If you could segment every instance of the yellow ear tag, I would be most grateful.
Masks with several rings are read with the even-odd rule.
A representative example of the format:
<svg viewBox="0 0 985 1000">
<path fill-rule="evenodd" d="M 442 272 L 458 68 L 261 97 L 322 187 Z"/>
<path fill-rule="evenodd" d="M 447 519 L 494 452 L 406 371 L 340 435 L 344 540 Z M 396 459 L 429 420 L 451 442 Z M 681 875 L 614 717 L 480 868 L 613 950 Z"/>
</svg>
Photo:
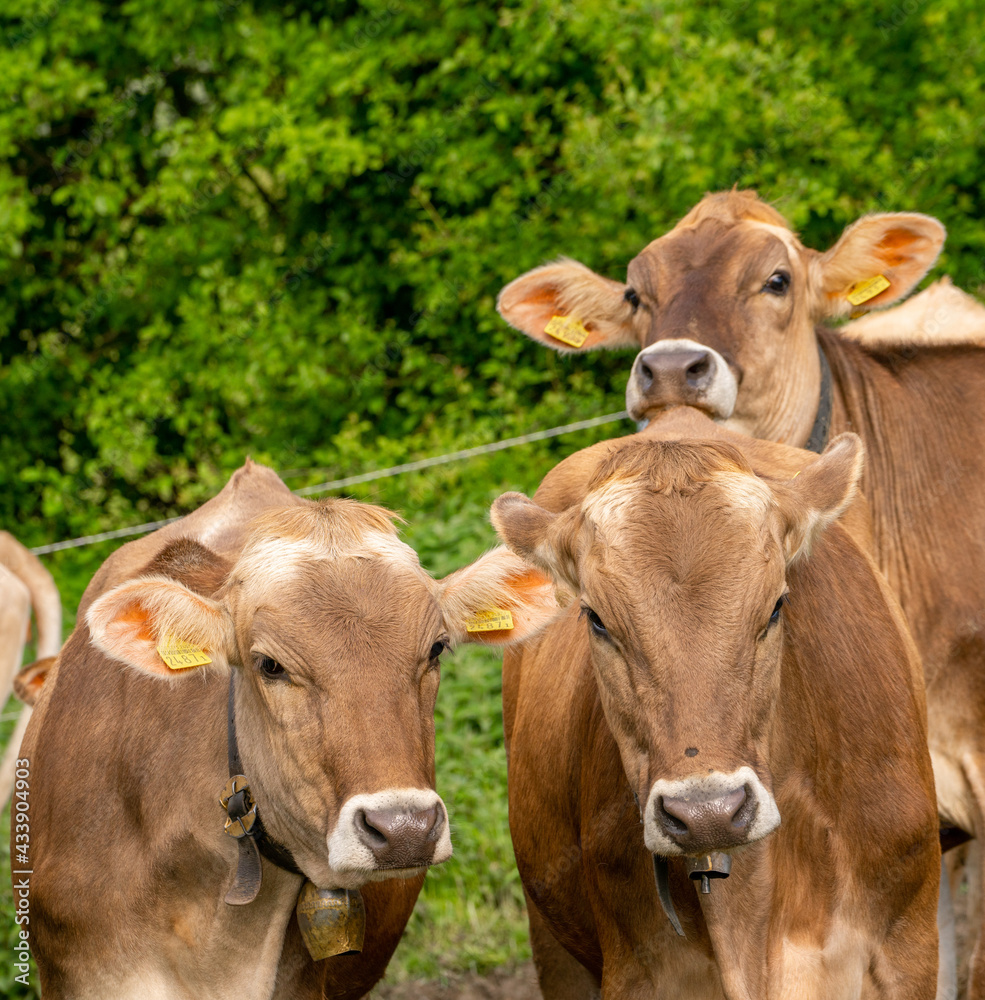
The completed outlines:
<svg viewBox="0 0 985 1000">
<path fill-rule="evenodd" d="M 210 657 L 199 647 L 171 635 L 165 635 L 156 649 L 160 656 L 172 670 L 180 670 L 212 663 Z"/>
<path fill-rule="evenodd" d="M 558 340 L 577 348 L 583 345 L 588 336 L 588 331 L 575 317 L 554 315 L 545 327 L 545 333 Z"/>
<path fill-rule="evenodd" d="M 511 611 L 504 609 L 489 609 L 476 612 L 466 623 L 466 629 L 469 633 L 512 630 L 514 626 Z"/>
<path fill-rule="evenodd" d="M 855 283 L 847 290 L 847 299 L 853 306 L 858 306 L 876 296 L 890 286 L 890 281 L 881 274 Z"/>
</svg>

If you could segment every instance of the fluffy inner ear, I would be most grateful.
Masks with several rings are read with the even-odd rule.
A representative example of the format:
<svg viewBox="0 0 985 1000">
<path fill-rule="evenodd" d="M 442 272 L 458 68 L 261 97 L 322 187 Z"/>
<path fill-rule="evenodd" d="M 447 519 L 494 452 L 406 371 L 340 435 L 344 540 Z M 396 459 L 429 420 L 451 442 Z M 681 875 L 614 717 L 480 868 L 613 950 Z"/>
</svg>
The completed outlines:
<svg viewBox="0 0 985 1000">
<path fill-rule="evenodd" d="M 543 569 L 560 585 L 576 593 L 579 589 L 576 560 L 572 543 L 577 533 L 573 520 L 581 516 L 579 508 L 572 507 L 558 514 L 550 512 L 520 493 L 505 493 L 494 501 L 491 510 L 492 523 L 504 544 L 528 562 Z"/>
<path fill-rule="evenodd" d="M 535 340 L 561 352 L 585 351 L 601 348 L 640 347 L 632 325 L 632 307 L 624 298 L 628 286 L 600 276 L 576 260 L 564 259 L 529 271 L 506 286 L 498 297 L 497 308 L 501 316 L 511 325 Z M 557 321 L 559 336 L 552 336 L 546 329 L 555 317 L 569 318 L 570 322 Z"/>
<path fill-rule="evenodd" d="M 774 487 L 774 493 L 786 523 L 784 542 L 787 565 L 808 554 L 814 542 L 850 505 L 858 489 L 863 468 L 864 454 L 861 439 L 852 432 L 837 436 L 820 457 L 789 481 Z"/>
<path fill-rule="evenodd" d="M 816 259 L 816 265 L 820 272 L 820 301 L 816 313 L 817 317 L 847 315 L 852 309 L 862 306 L 869 308 L 886 306 L 906 295 L 924 276 L 937 260 L 946 238 L 946 230 L 938 220 L 926 215 L 915 213 L 885 213 L 865 217 L 848 227 L 834 247 Z M 879 276 L 884 277 L 890 284 L 863 302 L 849 302 L 849 295 L 858 283 Z"/>
<path fill-rule="evenodd" d="M 560 609 L 552 579 L 505 548 L 498 548 L 486 554 L 468 566 L 446 577 L 438 583 L 438 599 L 453 645 L 465 642 L 506 645 L 521 641 L 547 624 Z M 513 627 L 491 630 L 468 630 L 478 624 L 482 612 L 509 612 Z M 485 626 L 499 624 L 506 617 L 501 615 L 499 620 L 480 622 Z"/>
<path fill-rule="evenodd" d="M 49 656 L 37 660 L 21 668 L 13 682 L 13 691 L 17 698 L 27 705 L 34 706 L 47 679 L 49 673 L 56 663 L 57 656 Z"/>
<path fill-rule="evenodd" d="M 195 593 L 176 581 L 160 576 L 147 576 L 121 585 L 100 597 L 89 609 L 86 619 L 94 645 L 110 656 L 154 676 L 173 677 L 197 672 L 204 663 L 175 668 L 168 665 L 157 650 L 165 639 L 170 639 L 172 648 L 180 644 L 196 649 L 211 661 L 213 667 L 226 668 L 228 664 L 227 650 L 234 647 L 231 622 L 220 603 Z M 185 648 L 184 662 L 203 659 Z"/>
</svg>

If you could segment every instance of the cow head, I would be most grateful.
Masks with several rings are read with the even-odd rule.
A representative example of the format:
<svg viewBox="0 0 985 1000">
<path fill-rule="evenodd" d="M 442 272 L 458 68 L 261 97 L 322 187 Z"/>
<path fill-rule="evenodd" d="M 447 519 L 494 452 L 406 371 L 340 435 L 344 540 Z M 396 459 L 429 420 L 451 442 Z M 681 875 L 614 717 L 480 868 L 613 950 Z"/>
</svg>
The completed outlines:
<svg viewBox="0 0 985 1000">
<path fill-rule="evenodd" d="M 664 408 L 682 404 L 694 406 L 743 433 L 800 446 L 808 440 L 818 405 L 821 373 L 813 326 L 826 318 L 844 316 L 853 308 L 848 296 L 857 282 L 882 275 L 889 284 L 864 303 L 866 308 L 886 306 L 906 295 L 933 265 L 943 245 L 946 231 L 936 219 L 913 212 L 867 215 L 846 230 L 836 244 L 824 254 L 804 247 L 779 213 L 748 191 L 707 195 L 673 230 L 651 243 L 629 263 L 626 283 L 605 279 L 577 262 L 565 260 L 530 271 L 502 289 L 497 309 L 509 323 L 531 337 L 562 351 L 573 348 L 544 331 L 553 316 L 572 317 L 588 332 L 578 350 L 633 347 L 639 350 L 626 392 L 629 414 L 640 422 Z"/>
<path fill-rule="evenodd" d="M 854 494 L 861 469 L 861 443 L 855 435 L 842 435 L 817 460 L 788 482 L 769 482 L 756 476 L 736 448 L 724 443 L 643 442 L 626 447 L 600 465 L 581 504 L 554 515 L 520 494 L 505 494 L 493 504 L 492 519 L 504 543 L 579 597 L 591 658 L 605 716 L 618 746 L 627 778 L 643 809 L 645 843 L 654 854 L 673 855 L 726 851 L 767 836 L 781 821 L 772 792 L 770 745 L 778 698 L 788 566 L 808 553 L 815 538 L 844 510 Z"/>
<path fill-rule="evenodd" d="M 368 881 L 417 875 L 452 852 L 446 808 L 434 789 L 434 711 L 441 653 L 460 641 L 506 643 L 520 639 L 547 621 L 557 608 L 550 580 L 502 548 L 440 581 L 430 579 L 412 549 L 398 539 L 389 514 L 380 508 L 341 499 L 272 509 L 254 521 L 245 548 L 219 588 L 208 597 L 165 575 L 144 576 L 114 588 L 93 603 L 86 618 L 95 646 L 143 673 L 185 685 L 203 670 L 235 672 L 236 725 L 240 755 L 268 833 L 291 850 L 301 870 L 320 888 L 356 888 Z M 162 659 L 158 647 L 169 635 L 204 651 L 212 664 L 175 671 Z M 475 612 L 495 608 L 512 612 L 513 630 L 471 633 L 466 629 Z M 192 579 L 186 552 L 184 580 Z M 225 711 L 215 727 L 225 733 Z"/>
</svg>

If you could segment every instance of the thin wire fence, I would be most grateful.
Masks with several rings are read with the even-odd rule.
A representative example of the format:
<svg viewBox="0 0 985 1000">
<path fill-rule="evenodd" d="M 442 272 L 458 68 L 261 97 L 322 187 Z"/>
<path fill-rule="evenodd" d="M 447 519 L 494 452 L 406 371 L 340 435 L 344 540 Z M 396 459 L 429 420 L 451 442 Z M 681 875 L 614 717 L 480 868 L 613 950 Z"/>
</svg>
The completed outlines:
<svg viewBox="0 0 985 1000">
<path fill-rule="evenodd" d="M 350 476 L 294 490 L 296 495 L 305 497 L 421 470 L 492 453 L 604 425 L 628 418 L 628 413 L 625 410 L 579 421 L 429 458 Z M 65 550 L 84 547 L 102 542 L 145 534 L 177 521 L 179 516 L 43 545 L 30 550 L 37 556 Z M 309 470 L 308 475 L 329 470 Z"/>
</svg>

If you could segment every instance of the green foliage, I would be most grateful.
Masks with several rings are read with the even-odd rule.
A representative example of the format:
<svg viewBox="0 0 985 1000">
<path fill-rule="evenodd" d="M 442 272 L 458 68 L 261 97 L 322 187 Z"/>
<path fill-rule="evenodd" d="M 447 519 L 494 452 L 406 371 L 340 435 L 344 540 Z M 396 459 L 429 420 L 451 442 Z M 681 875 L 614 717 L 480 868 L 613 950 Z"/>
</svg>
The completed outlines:
<svg viewBox="0 0 985 1000">
<path fill-rule="evenodd" d="M 864 211 L 918 209 L 939 216 L 951 232 L 942 268 L 972 292 L 985 283 L 982 170 L 985 111 L 985 8 L 971 0 L 888 0 L 881 6 L 848 0 L 823 12 L 806 0 L 584 0 L 287 2 L 264 0 L 2 0 L 0 14 L 0 523 L 31 545 L 188 511 L 213 494 L 247 455 L 286 471 L 292 488 L 621 408 L 628 356 L 558 357 L 510 331 L 493 312 L 496 292 L 521 271 L 563 253 L 619 278 L 627 261 L 710 189 L 753 185 L 782 208 L 810 245 L 824 247 Z M 429 881 L 409 936 L 416 950 L 405 969 L 495 961 L 517 953 L 519 897 L 506 839 L 495 659 L 470 651 L 447 668 L 440 706 L 444 781 L 461 803 L 458 859 Z M 530 489 L 560 455 L 618 429 L 613 427 L 352 491 L 402 510 L 427 565 L 442 573 L 492 543 L 484 508 L 504 488 Z M 111 544 L 50 558 L 70 611 Z M 468 942 L 436 954 L 424 915 L 443 929 L 466 927 Z"/>
</svg>

